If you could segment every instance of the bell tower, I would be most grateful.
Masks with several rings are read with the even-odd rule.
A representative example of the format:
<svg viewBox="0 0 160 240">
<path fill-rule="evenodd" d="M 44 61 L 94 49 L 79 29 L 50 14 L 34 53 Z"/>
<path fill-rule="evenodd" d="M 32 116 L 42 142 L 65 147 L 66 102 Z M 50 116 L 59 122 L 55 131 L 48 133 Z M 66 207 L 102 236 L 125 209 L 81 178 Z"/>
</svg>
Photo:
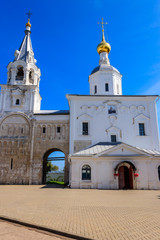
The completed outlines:
<svg viewBox="0 0 160 240">
<path fill-rule="evenodd" d="M 99 24 L 102 24 L 102 40 L 99 45 L 98 43 L 97 50 L 97 51 L 100 57 L 99 62 L 99 66 L 95 68 L 92 72 L 89 77 L 90 90 L 90 94 L 93 95 L 122 95 L 122 91 L 121 78 L 122 76 L 118 70 L 110 65 L 109 57 L 108 57 L 111 50 L 111 48 L 110 44 L 106 42 L 104 34 L 104 27 L 103 25 L 108 23 L 103 22 L 103 18 L 102 17 L 102 22 Z"/>
<path fill-rule="evenodd" d="M 31 13 L 29 11 L 28 16 L 28 20 L 25 31 L 25 35 L 19 49 L 15 51 L 14 55 L 15 57 L 13 61 L 8 64 L 7 69 L 8 70 L 7 75 L 7 84 L 1 85 L 0 107 L 0 111 L 10 111 L 15 112 L 13 111 L 30 112 L 34 112 L 40 110 L 41 98 L 39 91 L 39 85 L 41 73 L 39 69 L 36 64 L 36 59 L 34 58 L 34 54 L 31 41 L 31 30 L 30 17 Z"/>
</svg>

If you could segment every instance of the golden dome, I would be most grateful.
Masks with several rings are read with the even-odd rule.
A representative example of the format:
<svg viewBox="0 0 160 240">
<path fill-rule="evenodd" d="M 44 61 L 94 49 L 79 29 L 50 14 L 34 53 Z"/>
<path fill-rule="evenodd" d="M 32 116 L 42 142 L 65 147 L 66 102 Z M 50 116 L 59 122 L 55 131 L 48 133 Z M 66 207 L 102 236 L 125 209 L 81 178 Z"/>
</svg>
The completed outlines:
<svg viewBox="0 0 160 240">
<path fill-rule="evenodd" d="M 100 55 L 101 52 L 105 52 L 109 53 L 111 51 L 111 47 L 110 44 L 105 41 L 104 32 L 103 30 L 102 35 L 102 39 L 101 43 L 97 46 L 97 51 Z"/>
<path fill-rule="evenodd" d="M 31 27 L 30 20 L 29 18 L 27 24 L 26 22 L 26 27 Z"/>
</svg>

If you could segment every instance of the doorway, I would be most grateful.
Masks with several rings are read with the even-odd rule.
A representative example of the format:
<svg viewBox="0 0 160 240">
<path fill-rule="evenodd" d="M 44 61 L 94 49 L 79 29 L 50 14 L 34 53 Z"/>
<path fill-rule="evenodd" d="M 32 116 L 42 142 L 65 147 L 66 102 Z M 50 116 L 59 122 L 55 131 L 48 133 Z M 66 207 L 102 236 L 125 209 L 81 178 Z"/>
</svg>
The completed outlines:
<svg viewBox="0 0 160 240">
<path fill-rule="evenodd" d="M 121 168 L 120 166 L 118 170 L 119 176 L 119 189 L 133 189 L 133 171 L 131 166 L 127 167 L 128 166 L 121 166 Z"/>
</svg>

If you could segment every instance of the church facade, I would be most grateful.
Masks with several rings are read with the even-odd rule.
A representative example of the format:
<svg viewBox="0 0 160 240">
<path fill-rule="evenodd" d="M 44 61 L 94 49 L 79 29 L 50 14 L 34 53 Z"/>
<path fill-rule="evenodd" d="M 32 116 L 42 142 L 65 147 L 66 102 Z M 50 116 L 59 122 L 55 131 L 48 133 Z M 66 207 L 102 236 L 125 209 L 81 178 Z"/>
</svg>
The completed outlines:
<svg viewBox="0 0 160 240">
<path fill-rule="evenodd" d="M 29 21 L 26 25 L 25 35 L 19 50 L 15 50 L 15 60 L 7 65 L 8 73 L 7 84 L 1 85 L 0 108 L 0 184 L 41 184 L 46 182 L 46 168 L 47 158 L 51 152 L 59 150 L 65 153 L 65 182 L 69 184 L 71 188 L 126 189 L 160 189 L 160 156 L 158 126 L 156 108 L 156 103 L 159 99 L 159 95 L 122 95 L 121 73 L 111 65 L 108 56 L 111 49 L 110 45 L 105 41 L 104 32 L 102 30 L 102 41 L 97 48 L 100 58 L 98 67 L 94 69 L 89 77 L 90 95 L 66 95 L 69 103 L 69 111 L 47 111 L 40 110 L 41 97 L 39 92 L 40 70 L 36 65 L 30 37 L 30 31 L 31 25 Z"/>
</svg>

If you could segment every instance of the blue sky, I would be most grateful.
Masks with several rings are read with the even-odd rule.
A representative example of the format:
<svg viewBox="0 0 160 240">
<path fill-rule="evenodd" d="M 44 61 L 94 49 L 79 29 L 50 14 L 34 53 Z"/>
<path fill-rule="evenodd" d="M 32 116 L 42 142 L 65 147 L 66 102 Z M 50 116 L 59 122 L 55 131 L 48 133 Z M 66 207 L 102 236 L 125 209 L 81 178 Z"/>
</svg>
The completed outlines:
<svg viewBox="0 0 160 240">
<path fill-rule="evenodd" d="M 30 10 L 33 14 L 31 17 L 32 30 L 31 38 L 37 64 L 42 73 L 40 85 L 40 91 L 42 98 L 42 102 L 41 109 L 68 109 L 68 103 L 65 97 L 66 93 L 89 94 L 89 88 L 88 77 L 94 67 L 98 66 L 99 56 L 95 49 L 101 40 L 101 27 L 97 24 L 102 18 L 109 23 L 105 28 L 105 34 L 111 46 L 111 51 L 109 55 L 111 64 L 119 70 L 123 76 L 122 80 L 123 94 L 160 94 L 160 88 L 160 1 L 156 0 L 88 0 L 22 0 L 6 0 L 1 2 L 1 9 L 0 20 L 1 24 L 0 53 L 0 83 L 6 83 L 7 75 L 6 67 L 10 61 L 14 60 L 14 51 L 18 49 L 24 36 L 25 25 L 27 21 L 26 13 Z M 157 114 L 160 115 L 160 110 Z"/>
</svg>

